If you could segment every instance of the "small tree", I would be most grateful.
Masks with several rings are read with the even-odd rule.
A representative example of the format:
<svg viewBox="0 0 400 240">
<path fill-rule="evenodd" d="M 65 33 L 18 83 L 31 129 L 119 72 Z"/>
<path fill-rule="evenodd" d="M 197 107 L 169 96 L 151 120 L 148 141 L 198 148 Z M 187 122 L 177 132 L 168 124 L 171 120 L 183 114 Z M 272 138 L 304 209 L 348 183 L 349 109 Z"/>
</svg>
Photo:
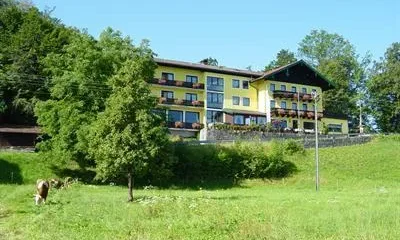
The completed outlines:
<svg viewBox="0 0 400 240">
<path fill-rule="evenodd" d="M 89 152 L 95 160 L 97 165 L 97 178 L 103 180 L 126 174 L 128 181 L 128 201 L 133 201 L 133 196 L 132 191 L 135 176 L 145 173 L 152 164 L 152 162 L 168 142 L 166 132 L 166 128 L 161 126 L 161 118 L 152 111 L 156 104 L 156 99 L 152 95 L 145 80 L 150 79 L 153 77 L 156 66 L 152 59 L 152 53 L 146 45 L 136 49 L 137 55 L 131 60 L 126 61 L 119 72 L 111 80 L 112 88 L 112 93 L 107 101 L 105 111 L 101 113 L 92 126 L 89 147 Z"/>
</svg>

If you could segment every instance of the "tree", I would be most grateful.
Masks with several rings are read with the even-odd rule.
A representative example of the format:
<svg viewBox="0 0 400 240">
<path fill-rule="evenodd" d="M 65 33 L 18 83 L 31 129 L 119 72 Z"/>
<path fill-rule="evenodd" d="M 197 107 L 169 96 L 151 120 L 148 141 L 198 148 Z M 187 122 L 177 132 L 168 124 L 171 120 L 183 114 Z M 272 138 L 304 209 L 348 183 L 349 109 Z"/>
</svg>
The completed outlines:
<svg viewBox="0 0 400 240">
<path fill-rule="evenodd" d="M 143 174 L 148 168 L 163 148 L 168 142 L 166 128 L 161 125 L 162 118 L 151 111 L 156 107 L 156 98 L 152 95 L 146 80 L 153 78 L 156 65 L 152 58 L 152 53 L 145 43 L 137 49 L 135 57 L 125 62 L 120 70 L 111 80 L 112 92 L 106 104 L 105 110 L 93 124 L 91 131 L 91 140 L 89 146 L 89 151 L 96 162 L 97 178 L 105 180 L 122 174 L 126 174 L 128 179 L 128 202 L 133 200 L 133 189 L 134 177 Z"/>
<path fill-rule="evenodd" d="M 55 156 L 62 161 L 77 161 L 82 167 L 93 162 L 88 153 L 88 138 L 90 126 L 96 119 L 99 112 L 104 111 L 105 103 L 111 92 L 109 81 L 120 69 L 125 61 L 133 57 L 133 47 L 129 38 L 122 38 L 121 33 L 107 28 L 100 36 L 98 41 L 86 33 L 75 32 L 70 43 L 64 49 L 65 53 L 61 54 L 56 53 L 50 54 L 44 59 L 45 70 L 52 75 L 50 92 L 51 96 L 48 100 L 37 102 L 35 109 L 37 120 L 43 131 L 50 138 L 40 143 L 39 149 L 51 156 Z"/>
<path fill-rule="evenodd" d="M 38 9 L 22 2 L 15 2 L 9 1 L 8 5 L 0 8 L 0 96 L 3 100 L 3 110 L 8 122 L 20 124 L 35 124 L 33 113 L 34 104 L 39 100 L 46 100 L 49 96 L 50 74 L 44 70 L 43 60 L 50 53 L 62 53 L 65 45 L 69 43 L 71 33 L 75 30 L 64 27 L 59 21 L 41 13 Z"/>
<path fill-rule="evenodd" d="M 324 92 L 323 99 L 323 104 L 326 111 L 343 114 L 349 117 L 353 117 L 353 122 L 358 122 L 358 109 L 355 103 L 360 100 L 365 101 L 365 85 L 367 77 L 367 68 L 370 62 L 370 58 L 369 54 L 360 59 L 359 55 L 356 54 L 355 47 L 341 35 L 334 33 L 329 33 L 324 30 L 314 30 L 299 43 L 298 55 L 315 67 L 335 85 L 335 89 Z"/>
<path fill-rule="evenodd" d="M 287 49 L 282 49 L 277 53 L 276 60 L 271 61 L 265 68 L 265 72 L 266 71 L 282 66 L 292 63 L 297 61 L 295 54 Z"/>
<path fill-rule="evenodd" d="M 207 58 L 200 61 L 200 63 L 207 65 L 214 66 L 218 66 L 218 62 L 217 59 L 210 57 Z"/>
<path fill-rule="evenodd" d="M 384 132 L 393 132 L 400 133 L 400 42 L 394 42 L 386 51 L 384 56 L 380 62 L 375 62 L 372 71 L 372 75 L 368 84 L 369 103 L 372 115 L 373 115 L 380 130 Z"/>
</svg>

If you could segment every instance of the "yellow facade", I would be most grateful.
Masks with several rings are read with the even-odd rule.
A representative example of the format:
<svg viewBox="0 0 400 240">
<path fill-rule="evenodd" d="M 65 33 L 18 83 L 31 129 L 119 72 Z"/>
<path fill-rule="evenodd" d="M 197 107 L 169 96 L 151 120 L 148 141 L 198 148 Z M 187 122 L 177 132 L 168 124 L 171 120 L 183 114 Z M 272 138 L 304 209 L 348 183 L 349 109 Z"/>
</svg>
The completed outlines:
<svg viewBox="0 0 400 240">
<path fill-rule="evenodd" d="M 232 124 L 262 124 L 275 121 L 285 122 L 284 127 L 295 129 L 310 129 L 315 122 L 314 103 L 312 99 L 307 100 L 304 95 L 310 95 L 312 91 L 316 91 L 320 97 L 317 104 L 318 120 L 318 127 L 321 131 L 323 126 L 329 125 L 336 134 L 339 128 L 342 133 L 348 133 L 347 120 L 322 118 L 323 107 L 322 90 L 320 86 L 316 86 L 266 79 L 254 81 L 256 77 L 261 77 L 263 73 L 216 67 L 204 67 L 194 64 L 180 62 L 172 63 L 160 62 L 155 72 L 154 80 L 151 85 L 151 90 L 154 95 L 160 97 L 160 106 L 166 108 L 168 113 L 175 114 L 172 119 L 187 122 L 184 128 L 195 128 L 195 121 L 203 126 L 216 119 L 215 114 L 220 116 L 216 122 L 224 122 Z M 215 81 L 217 88 L 207 87 Z M 167 77 L 168 82 L 160 81 Z M 274 83 L 275 91 L 270 90 Z M 197 84 L 189 83 L 195 79 Z M 198 115 L 198 120 L 192 117 Z M 279 111 L 285 110 L 284 115 Z M 172 123 L 171 127 L 178 126 Z M 220 84 L 222 79 L 223 89 Z"/>
</svg>

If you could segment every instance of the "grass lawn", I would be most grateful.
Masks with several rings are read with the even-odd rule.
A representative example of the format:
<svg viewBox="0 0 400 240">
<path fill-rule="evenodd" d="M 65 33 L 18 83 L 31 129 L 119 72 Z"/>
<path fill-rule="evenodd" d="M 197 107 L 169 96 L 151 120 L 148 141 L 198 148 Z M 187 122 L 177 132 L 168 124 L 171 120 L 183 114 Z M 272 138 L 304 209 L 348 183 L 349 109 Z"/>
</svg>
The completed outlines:
<svg viewBox="0 0 400 240">
<path fill-rule="evenodd" d="M 315 193 L 314 174 L 314 152 L 310 150 L 306 154 L 293 156 L 291 160 L 297 165 L 299 171 L 292 177 L 275 181 L 247 180 L 235 188 L 211 190 L 205 189 L 190 190 L 174 189 L 160 190 L 152 189 L 135 191 L 136 199 L 134 203 L 126 203 L 127 189 L 123 187 L 76 184 L 65 190 L 54 190 L 50 192 L 47 205 L 36 207 L 33 200 L 34 182 L 38 177 L 49 177 L 53 174 L 49 167 L 33 153 L 0 153 L 0 239 L 400 239 L 400 141 L 380 139 L 364 145 L 326 149 L 320 149 L 321 184 L 320 191 Z M 13 175 L 14 181 L 20 181 L 18 185 L 8 183 L 10 176 L 3 169 L 12 169 L 21 173 Z"/>
</svg>

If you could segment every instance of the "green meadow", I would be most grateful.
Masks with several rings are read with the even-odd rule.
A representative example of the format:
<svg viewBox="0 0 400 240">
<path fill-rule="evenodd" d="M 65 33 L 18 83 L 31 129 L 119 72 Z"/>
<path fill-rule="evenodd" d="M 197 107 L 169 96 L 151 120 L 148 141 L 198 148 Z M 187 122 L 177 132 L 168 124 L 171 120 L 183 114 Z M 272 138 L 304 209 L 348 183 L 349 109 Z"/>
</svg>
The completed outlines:
<svg viewBox="0 0 400 240">
<path fill-rule="evenodd" d="M 297 172 L 288 178 L 271 180 L 246 180 L 234 187 L 225 188 L 221 187 L 208 188 L 200 185 L 196 187 L 159 189 L 154 187 L 135 189 L 135 202 L 126 203 L 127 190 L 124 186 L 94 185 L 76 183 L 64 190 L 51 190 L 46 205 L 34 206 L 33 196 L 36 178 L 48 178 L 56 176 L 51 167 L 51 163 L 45 162 L 35 153 L 0 152 L 0 239 L 400 239 L 400 142 L 397 136 L 393 138 L 378 138 L 367 144 L 345 147 L 320 149 L 320 192 L 315 192 L 315 177 L 314 150 L 308 150 L 304 153 L 294 155 L 288 158 L 297 166 Z"/>
</svg>

